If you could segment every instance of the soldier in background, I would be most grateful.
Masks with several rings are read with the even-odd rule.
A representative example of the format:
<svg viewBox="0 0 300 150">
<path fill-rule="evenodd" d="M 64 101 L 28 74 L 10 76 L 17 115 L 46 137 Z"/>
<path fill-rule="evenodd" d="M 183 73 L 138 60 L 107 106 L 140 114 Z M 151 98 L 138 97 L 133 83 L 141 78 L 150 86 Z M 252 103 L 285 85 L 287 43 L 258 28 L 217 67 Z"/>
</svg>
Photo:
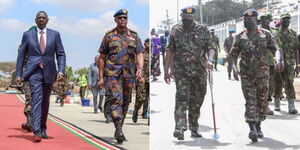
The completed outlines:
<svg viewBox="0 0 300 150">
<path fill-rule="evenodd" d="M 275 86 L 275 76 L 277 72 L 275 70 L 275 63 L 274 56 L 275 58 L 275 53 L 271 51 L 268 51 L 268 58 L 270 70 L 269 69 L 270 74 L 269 83 L 268 100 L 268 106 L 266 111 L 267 115 L 273 115 L 274 113 L 269 107 L 269 102 L 273 101 L 272 100 L 272 96 L 274 92 Z M 269 25 L 272 20 L 272 15 L 270 14 L 265 14 L 260 17 L 261 28 L 268 30 L 272 35 L 273 37 L 273 29 L 271 29 Z"/>
<path fill-rule="evenodd" d="M 227 69 L 228 73 L 228 78 L 230 81 L 231 77 L 232 67 L 232 63 L 230 62 L 232 62 L 230 54 L 230 51 L 233 45 L 234 38 L 233 35 L 235 32 L 234 30 L 229 30 L 229 36 L 225 39 L 224 44 L 224 50 L 226 55 L 226 59 L 228 63 Z"/>
<path fill-rule="evenodd" d="M 136 97 L 134 109 L 132 119 L 134 123 L 136 123 L 138 119 L 138 112 L 142 105 L 145 104 L 146 101 L 149 101 L 149 78 L 149 61 L 150 63 L 149 58 L 149 39 L 150 38 L 146 39 L 144 44 L 145 48 L 144 48 L 145 50 L 143 54 L 144 56 L 144 63 L 142 77 L 143 77 L 142 80 L 138 81 L 136 87 Z M 143 116 L 144 118 L 144 115 Z"/>
<path fill-rule="evenodd" d="M 66 96 L 66 94 L 69 88 L 68 81 L 68 80 L 65 76 L 61 79 L 63 80 L 57 81 L 56 80 L 55 87 L 57 92 L 57 96 L 60 103 L 60 105 L 62 108 L 64 104 L 64 100 Z"/>
<path fill-rule="evenodd" d="M 275 107 L 275 111 L 280 111 L 280 100 L 282 89 L 282 87 L 284 87 L 288 102 L 288 112 L 291 114 L 295 114 L 297 113 L 297 109 L 295 107 L 294 103 L 296 96 L 294 86 L 293 84 L 294 80 L 294 74 L 298 75 L 299 71 L 299 68 L 297 67 L 299 63 L 299 58 L 297 57 L 299 54 L 299 43 L 297 38 L 297 34 L 294 30 L 290 29 L 289 28 L 291 16 L 287 13 L 281 15 L 281 27 L 276 30 L 275 31 L 275 38 L 279 46 L 282 50 L 283 52 L 284 64 L 284 68 L 282 72 L 276 74 L 276 78 L 277 80 L 275 88 L 274 101 Z"/>
<path fill-rule="evenodd" d="M 220 48 L 219 39 L 217 35 L 215 35 L 215 30 L 213 29 L 210 30 L 212 35 L 212 40 L 214 44 L 216 49 L 215 48 L 214 63 L 214 67 L 217 72 L 218 57 L 218 53 L 220 52 Z"/>
<path fill-rule="evenodd" d="M 196 10 L 192 7 L 182 8 L 181 12 L 182 24 L 176 24 L 172 29 L 169 38 L 169 43 L 167 49 L 166 60 L 164 70 L 165 74 L 164 79 L 167 84 L 170 84 L 170 79 L 175 77 L 176 89 L 176 99 L 174 115 L 175 119 L 175 129 L 173 136 L 180 140 L 184 140 L 184 133 L 188 128 L 191 132 L 191 136 L 198 138 L 203 137 L 198 131 L 199 127 L 198 120 L 200 117 L 200 109 L 203 103 L 204 98 L 206 94 L 207 84 L 207 69 L 212 70 L 213 68 L 213 61 L 215 46 L 212 41 L 212 38 L 209 30 L 206 25 L 196 23 L 194 14 Z M 188 112 L 188 117 L 189 127 L 187 124 L 187 110 Z M 169 69 L 172 65 L 173 69 Z"/>
</svg>

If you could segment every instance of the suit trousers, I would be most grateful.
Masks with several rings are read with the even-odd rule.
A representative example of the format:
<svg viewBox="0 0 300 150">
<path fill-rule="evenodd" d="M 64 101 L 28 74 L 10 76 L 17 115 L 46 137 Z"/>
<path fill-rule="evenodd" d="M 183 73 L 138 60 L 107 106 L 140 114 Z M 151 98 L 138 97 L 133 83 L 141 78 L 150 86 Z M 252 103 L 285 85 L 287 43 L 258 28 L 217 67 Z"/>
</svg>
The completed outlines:
<svg viewBox="0 0 300 150">
<path fill-rule="evenodd" d="M 29 82 L 32 98 L 32 113 L 33 125 L 33 129 L 35 134 L 38 132 L 42 132 L 46 131 L 47 127 L 46 125 L 49 108 L 49 101 L 51 92 L 52 84 L 53 83 L 46 83 L 44 80 L 44 74 L 42 69 L 41 68 L 37 68 L 29 78 Z"/>
</svg>

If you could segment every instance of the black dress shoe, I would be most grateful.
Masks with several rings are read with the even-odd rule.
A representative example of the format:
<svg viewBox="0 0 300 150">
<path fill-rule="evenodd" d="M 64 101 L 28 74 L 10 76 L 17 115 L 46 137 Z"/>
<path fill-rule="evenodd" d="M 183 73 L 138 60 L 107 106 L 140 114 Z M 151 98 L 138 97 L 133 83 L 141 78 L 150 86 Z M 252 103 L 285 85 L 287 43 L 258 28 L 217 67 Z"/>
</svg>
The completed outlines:
<svg viewBox="0 0 300 150">
<path fill-rule="evenodd" d="M 191 131 L 191 137 L 195 137 L 200 138 L 202 137 L 202 135 L 196 131 Z"/>
<path fill-rule="evenodd" d="M 45 131 L 41 133 L 41 138 L 46 139 L 48 139 L 49 138 L 46 132 L 47 131 Z"/>
<path fill-rule="evenodd" d="M 33 139 L 34 142 L 41 142 L 42 137 L 41 139 L 41 133 L 39 132 L 37 133 L 35 133 Z"/>
</svg>

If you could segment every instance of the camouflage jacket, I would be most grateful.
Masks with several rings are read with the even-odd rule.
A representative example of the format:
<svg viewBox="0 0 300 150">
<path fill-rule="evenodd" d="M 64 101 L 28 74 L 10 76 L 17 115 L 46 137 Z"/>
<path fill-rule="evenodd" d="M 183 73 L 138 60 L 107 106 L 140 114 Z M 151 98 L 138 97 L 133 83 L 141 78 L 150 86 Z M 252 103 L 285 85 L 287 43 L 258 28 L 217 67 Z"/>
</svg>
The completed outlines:
<svg viewBox="0 0 300 150">
<path fill-rule="evenodd" d="M 258 29 L 256 33 L 252 35 L 246 30 L 242 31 L 241 33 L 237 35 L 235 39 L 233 49 L 232 47 L 231 55 L 235 57 L 241 56 L 240 65 L 241 70 L 240 72 L 242 76 L 247 74 L 251 74 L 255 73 L 256 77 L 262 76 L 266 76 L 264 75 L 269 74 L 269 69 L 268 52 L 272 50 L 272 53 L 276 53 L 274 52 L 279 49 L 279 48 L 273 37 L 269 31 L 264 29 Z"/>
<path fill-rule="evenodd" d="M 55 90 L 57 93 L 57 95 L 65 95 L 68 90 L 68 83 L 67 79 L 63 79 L 63 81 L 56 81 L 55 86 L 54 85 Z"/>
<path fill-rule="evenodd" d="M 144 51 L 143 56 L 144 54 L 144 61 L 143 72 L 142 76 L 144 77 L 145 81 L 145 82 L 149 82 L 149 72 L 150 74 L 149 69 L 149 65 L 150 61 L 149 54 L 147 51 Z"/>
<path fill-rule="evenodd" d="M 277 42 L 283 53 L 283 55 L 284 63 L 287 65 L 295 65 L 295 53 L 298 49 L 299 51 L 299 42 L 297 37 L 297 33 L 293 30 L 292 29 L 288 29 L 287 32 L 282 31 L 282 29 L 280 28 L 276 30 L 274 30 L 275 36 L 275 38 Z"/>
<path fill-rule="evenodd" d="M 173 64 L 174 75 L 178 77 L 181 76 L 181 77 L 192 76 L 206 75 L 206 66 L 207 60 L 206 56 L 207 52 L 211 49 L 216 49 L 214 44 L 213 44 L 211 35 L 209 29 L 205 25 L 196 23 L 192 28 L 188 29 L 184 29 L 183 25 L 179 24 L 175 25 L 172 29 L 169 38 L 169 42 L 167 48 L 168 51 L 174 53 Z"/>
<path fill-rule="evenodd" d="M 105 70 L 104 74 L 107 76 L 117 76 L 122 75 L 125 77 L 135 77 L 136 67 L 135 58 L 137 53 L 139 53 L 143 52 L 143 47 L 139 38 L 136 32 L 132 30 L 128 29 L 127 30 L 124 34 L 124 35 L 119 34 L 116 28 L 114 28 L 106 33 L 102 41 L 101 45 L 99 49 L 99 53 L 107 55 L 107 58 L 105 64 Z"/>
<path fill-rule="evenodd" d="M 213 39 L 212 37 L 213 44 L 214 44 L 216 49 L 214 50 L 217 52 L 221 51 L 220 50 L 220 48 L 219 39 L 217 35 L 212 35 Z"/>
<path fill-rule="evenodd" d="M 224 42 L 224 52 L 225 50 L 227 54 L 230 54 L 230 51 L 233 45 L 234 37 L 233 36 L 231 37 L 227 37 Z"/>
</svg>

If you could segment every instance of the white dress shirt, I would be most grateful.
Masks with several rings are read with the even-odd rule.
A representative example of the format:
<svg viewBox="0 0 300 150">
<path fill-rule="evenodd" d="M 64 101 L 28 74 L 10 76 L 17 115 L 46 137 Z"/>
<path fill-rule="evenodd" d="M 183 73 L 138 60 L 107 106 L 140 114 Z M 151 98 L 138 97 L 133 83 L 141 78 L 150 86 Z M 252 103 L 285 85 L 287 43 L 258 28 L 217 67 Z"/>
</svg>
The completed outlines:
<svg viewBox="0 0 300 150">
<path fill-rule="evenodd" d="M 47 28 L 45 28 L 42 30 L 37 27 L 37 31 L 38 41 L 40 44 L 40 39 L 41 33 L 39 32 L 43 31 L 44 32 L 43 35 L 45 42 L 45 47 L 47 43 L 46 44 L 47 40 L 47 35 L 46 37 L 47 33 Z"/>
</svg>

